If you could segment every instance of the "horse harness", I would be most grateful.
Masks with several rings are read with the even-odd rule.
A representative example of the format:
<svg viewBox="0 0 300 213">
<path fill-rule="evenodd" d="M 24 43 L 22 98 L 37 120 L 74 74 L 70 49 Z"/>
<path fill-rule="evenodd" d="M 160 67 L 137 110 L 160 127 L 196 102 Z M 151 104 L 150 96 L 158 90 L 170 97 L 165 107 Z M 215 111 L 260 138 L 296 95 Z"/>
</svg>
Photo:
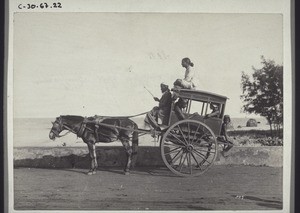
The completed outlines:
<svg viewBox="0 0 300 213">
<path fill-rule="evenodd" d="M 61 117 L 60 117 L 53 122 L 53 124 L 56 123 L 60 126 L 61 129 L 65 128 L 68 132 L 62 135 L 59 135 L 59 133 L 57 131 L 51 130 L 55 135 L 57 138 L 62 137 L 66 135 L 71 132 L 77 135 L 77 137 L 83 138 L 82 137 L 86 129 L 94 133 L 96 141 L 99 141 L 99 127 L 102 126 L 112 127 L 128 130 L 125 128 L 114 126 L 110 126 L 112 125 L 102 123 L 104 120 L 108 118 L 109 117 L 101 116 L 95 116 L 92 121 L 90 118 L 84 117 L 83 121 L 81 123 L 78 131 L 76 132 L 74 129 L 70 128 L 62 123 Z M 94 124 L 95 126 L 94 130 L 88 127 L 87 128 L 87 124 Z M 100 133 L 102 136 L 110 138 L 111 136 L 101 132 Z"/>
<path fill-rule="evenodd" d="M 90 120 L 86 117 L 84 119 L 81 123 L 81 125 L 77 133 L 76 132 L 77 136 L 78 137 L 82 137 L 85 130 L 87 129 L 91 131 L 94 131 L 86 126 L 88 125 L 86 124 L 90 123 L 95 124 L 94 134 L 95 136 L 96 141 L 99 141 L 98 131 L 99 127 L 99 124 L 106 118 L 104 117 L 98 117 L 100 116 L 97 117 L 93 120 L 92 121 Z"/>
</svg>

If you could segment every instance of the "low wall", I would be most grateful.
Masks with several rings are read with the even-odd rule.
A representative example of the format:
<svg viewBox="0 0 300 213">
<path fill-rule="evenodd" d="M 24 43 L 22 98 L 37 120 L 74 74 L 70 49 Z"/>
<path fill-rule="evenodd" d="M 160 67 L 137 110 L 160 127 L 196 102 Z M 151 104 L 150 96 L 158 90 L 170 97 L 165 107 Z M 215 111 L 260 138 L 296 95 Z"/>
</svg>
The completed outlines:
<svg viewBox="0 0 300 213">
<path fill-rule="evenodd" d="M 14 167 L 59 168 L 90 168 L 90 159 L 87 147 L 16 147 L 14 150 Z M 224 154 L 219 152 L 214 165 L 250 165 L 259 166 L 282 167 L 283 163 L 283 151 L 282 147 L 234 147 L 228 152 Z M 107 147 L 96 147 L 98 166 L 125 166 L 126 156 L 123 147 Z M 161 158 L 159 147 L 144 147 L 139 147 L 136 166 L 165 166 Z"/>
</svg>

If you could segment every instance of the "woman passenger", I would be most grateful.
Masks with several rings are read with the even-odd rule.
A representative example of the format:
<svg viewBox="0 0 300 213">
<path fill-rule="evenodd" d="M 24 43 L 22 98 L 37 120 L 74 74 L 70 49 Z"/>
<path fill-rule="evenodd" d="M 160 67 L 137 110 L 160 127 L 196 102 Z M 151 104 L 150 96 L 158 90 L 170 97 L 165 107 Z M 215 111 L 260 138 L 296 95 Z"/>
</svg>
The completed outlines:
<svg viewBox="0 0 300 213">
<path fill-rule="evenodd" d="M 185 74 L 183 79 L 178 79 L 174 82 L 174 86 L 178 86 L 185 89 L 194 89 L 195 87 L 194 83 L 193 82 L 194 75 L 194 71 L 193 69 L 194 65 L 189 58 L 183 58 L 181 64 L 185 69 Z"/>
</svg>

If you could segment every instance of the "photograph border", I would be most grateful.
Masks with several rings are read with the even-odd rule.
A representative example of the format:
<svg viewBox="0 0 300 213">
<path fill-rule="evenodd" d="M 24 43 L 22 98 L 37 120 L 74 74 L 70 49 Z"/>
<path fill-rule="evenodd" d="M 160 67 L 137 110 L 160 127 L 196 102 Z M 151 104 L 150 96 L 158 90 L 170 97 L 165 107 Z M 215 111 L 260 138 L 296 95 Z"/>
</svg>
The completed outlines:
<svg viewBox="0 0 300 213">
<path fill-rule="evenodd" d="M 233 1 L 235 0 L 224 1 L 220 0 L 208 1 L 198 1 L 194 0 L 187 2 L 178 0 L 174 1 L 169 0 L 165 1 L 157 0 L 141 2 L 132 0 L 120 1 L 99 1 L 93 0 L 88 2 L 83 0 L 76 1 L 66 0 L 59 1 L 64 5 L 63 10 L 44 10 L 38 9 L 33 11 L 19 10 L 17 6 L 21 3 L 26 3 L 29 1 L 19 0 L 14 0 L 9 2 L 6 0 L 6 33 L 5 39 L 6 47 L 5 49 L 7 62 L 5 67 L 4 78 L 4 138 L 4 182 L 5 180 L 4 191 L 9 196 L 4 196 L 4 202 L 7 212 L 23 212 L 14 210 L 13 205 L 13 147 L 11 142 L 13 141 L 13 59 L 14 55 L 13 50 L 13 38 L 14 32 L 13 19 L 14 13 L 39 12 L 98 12 L 124 12 L 133 13 L 138 12 L 161 13 L 257 13 L 270 13 L 283 14 L 283 18 L 284 58 L 283 62 L 285 70 L 291 70 L 290 75 L 284 77 L 284 136 L 284 141 L 291 141 L 291 143 L 285 143 L 284 147 L 283 170 L 283 212 L 287 211 L 292 209 L 294 204 L 293 200 L 294 196 L 292 186 L 294 184 L 293 175 L 293 161 L 295 156 L 288 153 L 294 153 L 295 142 L 294 139 L 295 132 L 293 115 L 295 111 L 293 108 L 293 100 L 292 95 L 295 91 L 294 87 L 295 81 L 293 80 L 295 69 L 292 62 L 294 52 L 292 43 L 293 39 L 292 30 L 292 13 L 291 7 L 293 6 L 290 1 L 284 0 L 269 0 L 259 1 L 255 0 L 250 2 L 245 0 Z M 81 210 L 76 210 L 76 212 L 81 212 Z M 40 212 L 49 212 L 47 211 L 37 211 Z"/>
</svg>

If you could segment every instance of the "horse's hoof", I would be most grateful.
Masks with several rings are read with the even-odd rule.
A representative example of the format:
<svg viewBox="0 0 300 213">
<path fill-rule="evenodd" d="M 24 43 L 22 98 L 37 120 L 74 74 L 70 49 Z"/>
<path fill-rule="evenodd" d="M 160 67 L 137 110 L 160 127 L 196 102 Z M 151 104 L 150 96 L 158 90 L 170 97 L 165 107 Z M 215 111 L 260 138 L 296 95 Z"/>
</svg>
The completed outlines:
<svg viewBox="0 0 300 213">
<path fill-rule="evenodd" d="M 92 175 L 96 174 L 96 171 L 90 171 L 86 174 L 88 175 Z"/>
<path fill-rule="evenodd" d="M 129 171 L 125 171 L 124 174 L 125 175 L 130 175 L 130 172 Z"/>
</svg>

